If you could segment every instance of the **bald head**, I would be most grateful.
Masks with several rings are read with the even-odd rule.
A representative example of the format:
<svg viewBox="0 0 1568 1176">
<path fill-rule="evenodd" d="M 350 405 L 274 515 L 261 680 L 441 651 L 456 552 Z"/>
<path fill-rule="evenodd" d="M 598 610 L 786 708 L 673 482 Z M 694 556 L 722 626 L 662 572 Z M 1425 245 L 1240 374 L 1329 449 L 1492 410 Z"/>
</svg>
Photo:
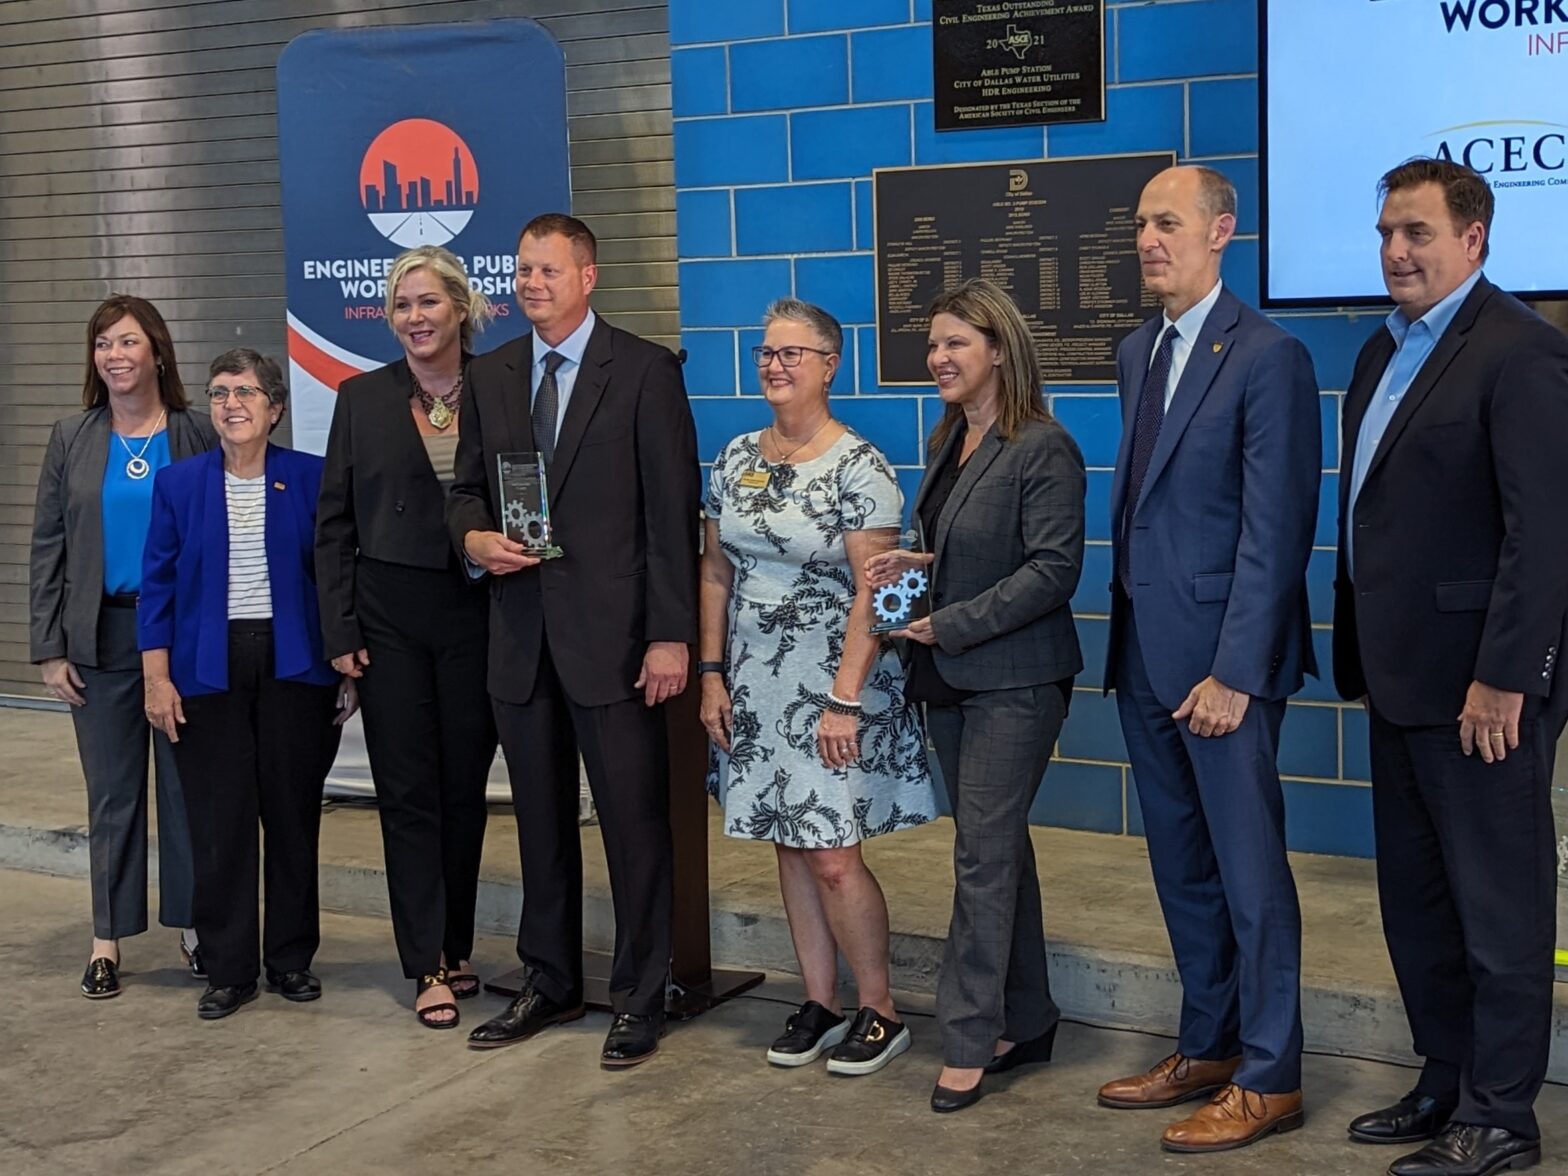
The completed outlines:
<svg viewBox="0 0 1568 1176">
<path fill-rule="evenodd" d="M 1197 166 L 1178 166 L 1161 171 L 1144 188 L 1136 214 L 1138 254 L 1146 288 L 1159 297 L 1167 313 L 1173 320 L 1205 297 L 1219 280 L 1222 254 L 1235 233 L 1236 192 L 1228 178 L 1213 169 Z"/>
</svg>

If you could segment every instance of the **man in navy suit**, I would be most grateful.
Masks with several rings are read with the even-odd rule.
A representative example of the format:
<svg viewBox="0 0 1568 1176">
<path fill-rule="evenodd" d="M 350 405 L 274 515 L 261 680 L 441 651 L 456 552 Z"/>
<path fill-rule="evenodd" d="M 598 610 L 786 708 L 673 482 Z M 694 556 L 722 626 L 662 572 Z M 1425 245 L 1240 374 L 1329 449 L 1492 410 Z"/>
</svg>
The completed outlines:
<svg viewBox="0 0 1568 1176">
<path fill-rule="evenodd" d="M 1105 686 L 1114 686 L 1145 825 L 1151 863 L 1184 991 L 1177 1050 L 1148 1072 L 1102 1086 L 1099 1103 L 1116 1108 L 1166 1107 L 1215 1094 L 1196 1114 L 1165 1129 L 1161 1146 L 1179 1152 L 1225 1151 L 1301 1125 L 1300 913 L 1288 860 L 1276 751 L 1287 699 L 1315 669 L 1304 575 L 1314 533 L 1321 459 L 1318 389 L 1309 354 L 1300 342 L 1238 300 L 1220 281 L 1221 258 L 1235 231 L 1236 191 L 1222 174 L 1197 166 L 1162 172 L 1146 186 L 1137 209 L 1137 247 L 1146 288 L 1160 298 L 1165 312 L 1130 335 L 1117 352 L 1124 425 L 1112 492 L 1113 601 Z"/>
</svg>

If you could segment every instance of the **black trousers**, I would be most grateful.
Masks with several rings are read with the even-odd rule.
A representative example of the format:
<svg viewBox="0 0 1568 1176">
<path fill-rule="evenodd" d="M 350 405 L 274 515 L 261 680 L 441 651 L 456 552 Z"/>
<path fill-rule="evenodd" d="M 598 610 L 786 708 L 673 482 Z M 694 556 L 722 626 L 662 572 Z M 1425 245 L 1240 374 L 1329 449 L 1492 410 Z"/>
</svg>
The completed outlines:
<svg viewBox="0 0 1568 1176">
<path fill-rule="evenodd" d="M 606 853 L 616 926 L 609 998 L 615 1011 L 645 1015 L 663 1011 L 671 951 L 673 868 L 669 807 L 667 744 L 663 707 L 646 707 L 640 697 L 597 707 L 580 706 L 567 698 L 544 644 L 532 697 L 523 705 L 494 701 L 496 721 L 508 768 L 516 813 L 524 893 L 517 949 L 535 987 L 554 1000 L 575 1004 L 582 991 L 582 887 L 578 755 L 585 761 Z"/>
<path fill-rule="evenodd" d="M 1461 752 L 1457 723 L 1429 729 L 1395 726 L 1371 707 L 1370 746 L 1380 902 L 1385 934 L 1417 1052 L 1426 1059 L 1417 1089 L 1458 1107 L 1454 1119 L 1539 1137 L 1533 1106 L 1547 1071 L 1553 998 L 1556 878 L 1550 785 L 1557 738 L 1564 721 L 1538 713 L 1539 704 L 1527 698 L 1518 749 L 1493 765 Z"/>
<path fill-rule="evenodd" d="M 148 773 L 150 744 L 156 782 L 159 908 L 159 921 L 167 927 L 191 927 L 192 871 L 190 832 L 174 756 L 167 737 L 150 727 L 145 716 L 145 700 L 134 605 L 105 603 L 98 622 L 98 666 L 78 665 L 86 704 L 71 709 L 88 799 L 88 831 L 94 936 L 114 940 L 144 932 L 148 925 Z"/>
<path fill-rule="evenodd" d="M 213 987 L 241 985 L 256 979 L 263 963 L 270 973 L 307 969 L 319 945 L 318 848 L 323 783 L 337 752 L 341 731 L 334 723 L 338 686 L 279 681 L 273 677 L 273 638 L 268 621 L 230 622 L 228 691 L 182 699 L 186 721 L 175 747 L 194 842 L 195 923 Z M 257 821 L 265 832 L 264 929 L 258 916 L 257 895 L 261 873 Z"/>
<path fill-rule="evenodd" d="M 488 597 L 484 590 L 463 585 L 456 570 L 428 570 L 361 558 L 356 570 L 356 606 L 370 663 L 359 683 L 367 748 L 378 800 L 394 935 L 405 976 L 415 978 L 436 971 L 443 953 L 449 967 L 472 957 L 477 890 L 487 813 L 484 789 L 498 742 L 486 686 Z"/>
</svg>

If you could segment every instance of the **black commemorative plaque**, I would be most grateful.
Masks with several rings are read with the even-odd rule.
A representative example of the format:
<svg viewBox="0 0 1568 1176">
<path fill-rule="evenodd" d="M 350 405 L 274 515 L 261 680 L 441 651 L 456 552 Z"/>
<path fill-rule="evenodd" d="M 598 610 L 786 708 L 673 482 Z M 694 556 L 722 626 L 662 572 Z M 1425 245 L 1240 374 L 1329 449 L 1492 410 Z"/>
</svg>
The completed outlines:
<svg viewBox="0 0 1568 1176">
<path fill-rule="evenodd" d="M 948 130 L 1103 120 L 1105 116 L 1104 0 L 932 0 L 933 57 L 936 130 Z"/>
<path fill-rule="evenodd" d="M 1159 308 L 1158 300 L 1143 291 L 1135 240 L 1135 213 L 1142 189 L 1156 173 L 1174 164 L 1174 153 L 915 168 L 878 169 L 874 174 L 877 311 L 878 382 L 885 385 L 929 385 L 925 359 L 929 323 L 924 310 L 936 293 L 972 277 L 990 278 L 1010 293 L 1028 321 L 1038 350 L 1044 381 L 1055 383 L 1115 382 L 1115 350 L 1122 339 Z"/>
</svg>

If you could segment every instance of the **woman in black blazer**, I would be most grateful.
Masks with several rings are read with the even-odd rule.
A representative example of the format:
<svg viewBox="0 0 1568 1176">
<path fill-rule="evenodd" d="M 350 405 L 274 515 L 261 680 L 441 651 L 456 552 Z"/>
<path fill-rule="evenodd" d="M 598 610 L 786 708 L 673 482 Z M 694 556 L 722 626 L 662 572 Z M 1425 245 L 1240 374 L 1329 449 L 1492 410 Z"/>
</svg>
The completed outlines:
<svg viewBox="0 0 1568 1176">
<path fill-rule="evenodd" d="M 1069 604 L 1082 569 L 1085 483 L 1084 462 L 1074 441 L 1045 408 L 1034 344 L 1022 315 L 1007 294 L 989 281 L 975 280 L 943 293 L 932 305 L 927 362 L 946 409 L 929 442 L 927 469 L 914 505 L 927 540 L 933 611 L 907 628 L 910 697 L 922 701 L 956 824 L 954 909 L 936 998 L 945 1065 L 931 1098 L 933 1111 L 956 1111 L 978 1100 L 983 1076 L 1050 1059 L 1059 1016 L 1048 982 L 1039 885 L 1028 828 L 1028 816 L 1068 708 L 1073 680 L 1083 663 Z M 878 585 L 892 581 L 909 563 L 892 551 L 868 561 L 868 578 Z"/>
<path fill-rule="evenodd" d="M 182 955 L 193 976 L 206 978 L 192 927 L 192 854 L 184 804 L 169 742 L 150 728 L 143 713 L 143 680 L 136 633 L 136 607 L 155 470 L 213 448 L 217 439 L 207 413 L 190 414 L 167 325 L 154 305 L 138 297 L 116 294 L 99 306 L 87 326 L 83 413 L 56 422 L 46 448 L 38 486 L 30 560 L 30 652 L 51 695 L 70 704 L 87 791 L 94 944 L 80 990 L 92 1000 L 118 996 L 119 940 L 147 929 L 147 775 L 150 737 L 156 774 L 159 865 L 159 921 L 182 930 Z"/>
<path fill-rule="evenodd" d="M 326 651 L 335 669 L 358 679 L 366 741 L 379 806 L 394 934 L 405 975 L 416 980 L 416 1016 L 430 1029 L 457 1027 L 457 999 L 478 995 L 481 984 L 471 968 L 478 876 L 487 811 L 484 791 L 497 742 L 486 684 L 487 595 L 472 585 L 456 559 L 444 522 L 472 335 L 494 314 L 485 296 L 471 290 L 462 263 L 445 249 L 423 245 L 399 255 L 388 278 L 386 316 L 405 353 L 402 360 L 344 382 L 339 391 L 327 447 L 317 520 L 317 578 Z"/>
</svg>

